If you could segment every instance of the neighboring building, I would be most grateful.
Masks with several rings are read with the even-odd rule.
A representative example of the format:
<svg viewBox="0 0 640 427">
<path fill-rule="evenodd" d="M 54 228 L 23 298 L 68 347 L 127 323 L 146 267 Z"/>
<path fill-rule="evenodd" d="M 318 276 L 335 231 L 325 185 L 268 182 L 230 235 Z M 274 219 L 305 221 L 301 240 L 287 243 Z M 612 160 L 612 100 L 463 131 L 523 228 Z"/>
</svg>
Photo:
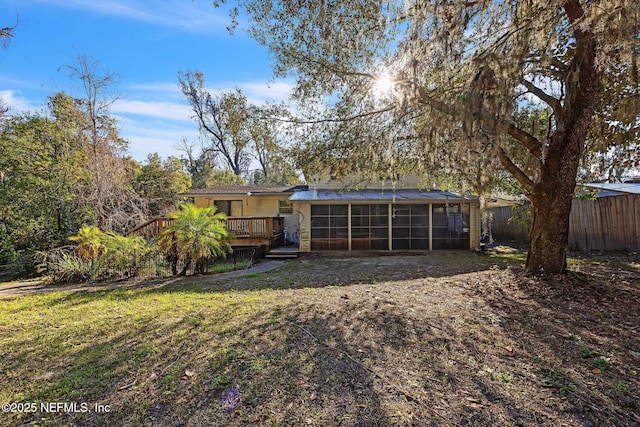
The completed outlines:
<svg viewBox="0 0 640 427">
<path fill-rule="evenodd" d="M 359 189 L 346 191 L 339 180 L 325 179 L 310 187 L 304 186 L 222 186 L 204 189 L 192 190 L 182 195 L 192 197 L 196 206 L 214 206 L 229 216 L 229 228 L 240 240 L 245 236 L 250 237 L 256 228 L 271 228 L 273 235 L 282 231 L 287 242 L 299 245 L 299 252 L 336 250 L 345 251 L 373 250 L 388 251 L 423 251 L 445 249 L 477 249 L 480 245 L 479 198 L 436 190 L 420 190 L 415 179 L 407 179 L 399 182 L 392 188 L 386 188 L 380 183 L 358 184 Z"/>
<path fill-rule="evenodd" d="M 593 190 L 597 191 L 597 197 L 603 197 L 618 196 L 626 194 L 631 194 L 640 195 L 640 178 L 633 178 L 627 180 L 622 183 L 593 183 L 581 184 L 581 186 L 593 191 Z"/>
</svg>

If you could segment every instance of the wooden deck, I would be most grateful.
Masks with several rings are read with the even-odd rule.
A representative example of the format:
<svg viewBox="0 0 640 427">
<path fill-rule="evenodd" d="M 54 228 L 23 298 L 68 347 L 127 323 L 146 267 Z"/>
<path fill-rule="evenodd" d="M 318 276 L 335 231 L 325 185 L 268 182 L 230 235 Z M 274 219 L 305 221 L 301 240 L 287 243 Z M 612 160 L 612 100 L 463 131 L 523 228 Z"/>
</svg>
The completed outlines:
<svg viewBox="0 0 640 427">
<path fill-rule="evenodd" d="M 278 217 L 231 217 L 226 220 L 227 229 L 233 234 L 234 238 L 231 242 L 231 246 L 245 246 L 266 245 L 267 249 L 278 247 L 283 244 L 284 238 L 283 219 Z M 160 217 L 148 221 L 128 232 L 127 235 L 137 235 L 149 240 L 159 235 L 174 219 L 164 217 Z"/>
</svg>

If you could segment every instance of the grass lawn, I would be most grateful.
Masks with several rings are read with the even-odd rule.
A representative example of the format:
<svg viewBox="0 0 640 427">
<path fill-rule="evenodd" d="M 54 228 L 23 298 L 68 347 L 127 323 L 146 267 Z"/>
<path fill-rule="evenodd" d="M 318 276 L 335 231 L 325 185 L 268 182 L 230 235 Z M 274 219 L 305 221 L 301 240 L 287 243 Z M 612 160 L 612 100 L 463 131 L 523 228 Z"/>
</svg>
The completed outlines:
<svg viewBox="0 0 640 427">
<path fill-rule="evenodd" d="M 276 270 L 221 280 L 206 276 L 87 291 L 50 292 L 0 299 L 0 403 L 36 403 L 0 414 L 0 425 L 50 425 L 269 426 L 504 425 L 631 426 L 640 424 L 640 266 L 637 255 L 575 257 L 570 260 L 571 273 L 554 279 L 521 276 L 522 252 L 500 250 L 488 256 L 462 252 L 434 253 L 423 256 L 313 257 L 292 261 Z M 75 408 L 50 405 L 57 402 L 77 403 Z"/>
</svg>

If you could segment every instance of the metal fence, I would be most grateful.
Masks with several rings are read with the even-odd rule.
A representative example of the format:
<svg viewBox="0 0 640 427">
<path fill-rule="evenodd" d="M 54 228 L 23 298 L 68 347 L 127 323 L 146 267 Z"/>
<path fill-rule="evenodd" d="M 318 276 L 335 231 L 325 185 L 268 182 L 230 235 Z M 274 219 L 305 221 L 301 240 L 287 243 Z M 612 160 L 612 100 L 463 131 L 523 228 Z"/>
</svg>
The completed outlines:
<svg viewBox="0 0 640 427">
<path fill-rule="evenodd" d="M 47 262 L 48 273 L 54 282 L 93 282 L 116 281 L 131 279 L 148 279 L 169 277 L 183 273 L 187 275 L 206 274 L 236 270 L 251 267 L 264 258 L 265 254 L 264 246 L 254 246 L 250 247 L 234 247 L 232 252 L 223 258 L 212 258 L 204 260 L 200 263 L 192 262 L 185 267 L 184 259 L 174 263 L 166 253 L 155 251 L 142 254 L 132 253 L 125 256 L 118 256 L 104 257 L 91 261 L 82 261 L 72 253 L 64 252 L 49 255 Z"/>
</svg>

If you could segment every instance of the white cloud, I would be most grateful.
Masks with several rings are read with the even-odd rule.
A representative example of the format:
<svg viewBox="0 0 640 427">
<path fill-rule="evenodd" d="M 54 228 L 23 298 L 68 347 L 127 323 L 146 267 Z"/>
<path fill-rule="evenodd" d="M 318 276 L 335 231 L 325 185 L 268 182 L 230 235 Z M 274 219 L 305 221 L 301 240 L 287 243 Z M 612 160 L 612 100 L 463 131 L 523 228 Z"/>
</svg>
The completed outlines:
<svg viewBox="0 0 640 427">
<path fill-rule="evenodd" d="M 154 1 L 154 2 L 134 0 L 33 0 L 36 2 L 64 8 L 84 10 L 108 16 L 115 16 L 162 26 L 184 29 L 193 32 L 204 32 L 211 33 L 224 31 L 230 20 L 224 12 L 213 7 L 210 2 L 177 0 Z"/>
<path fill-rule="evenodd" d="M 128 87 L 133 91 L 139 91 L 147 93 L 157 93 L 166 96 L 166 95 L 181 96 L 181 92 L 179 86 L 177 82 L 158 82 L 154 83 L 133 84 Z"/>
<path fill-rule="evenodd" d="M 130 115 L 143 116 L 153 118 L 180 121 L 191 121 L 191 110 L 187 105 L 175 102 L 164 102 L 131 100 L 121 99 L 115 102 L 110 109 L 112 113 L 126 116 Z"/>
<path fill-rule="evenodd" d="M 290 94 L 293 88 L 293 84 L 287 81 L 266 82 L 250 81 L 229 81 L 216 85 L 212 85 L 209 89 L 211 93 L 217 93 L 231 91 L 239 87 L 250 103 L 259 105 L 267 101 L 277 102 L 288 100 Z M 150 83 L 134 84 L 129 86 L 129 93 L 138 98 L 169 99 L 177 100 L 184 99 L 177 82 L 154 82 Z"/>
<path fill-rule="evenodd" d="M 129 154 L 135 159 L 141 161 L 145 159 L 148 154 L 156 152 L 162 157 L 177 156 L 181 154 L 177 148 L 185 137 L 191 140 L 198 139 L 198 129 L 195 123 L 191 124 L 183 123 L 167 120 L 150 120 L 131 118 L 133 117 L 123 118 L 118 117 L 121 130 L 121 136 L 129 141 Z"/>
<path fill-rule="evenodd" d="M 237 88 L 241 89 L 243 93 L 251 104 L 259 105 L 269 101 L 274 102 L 287 101 L 294 86 L 290 83 L 285 81 L 267 83 L 251 81 L 237 81 L 235 82 L 226 82 L 220 86 L 214 89 L 209 89 L 213 93 L 217 93 L 231 91 Z"/>
<path fill-rule="evenodd" d="M 286 82 L 260 83 L 251 82 L 241 82 L 237 84 L 239 88 L 241 88 L 251 103 L 262 103 L 266 101 L 286 101 L 288 98 L 293 88 L 293 84 Z"/>
<path fill-rule="evenodd" d="M 0 90 L 0 98 L 4 104 L 10 108 L 10 113 L 17 113 L 30 111 L 34 111 L 42 107 L 40 106 L 35 106 L 18 91 L 12 90 Z"/>
</svg>

